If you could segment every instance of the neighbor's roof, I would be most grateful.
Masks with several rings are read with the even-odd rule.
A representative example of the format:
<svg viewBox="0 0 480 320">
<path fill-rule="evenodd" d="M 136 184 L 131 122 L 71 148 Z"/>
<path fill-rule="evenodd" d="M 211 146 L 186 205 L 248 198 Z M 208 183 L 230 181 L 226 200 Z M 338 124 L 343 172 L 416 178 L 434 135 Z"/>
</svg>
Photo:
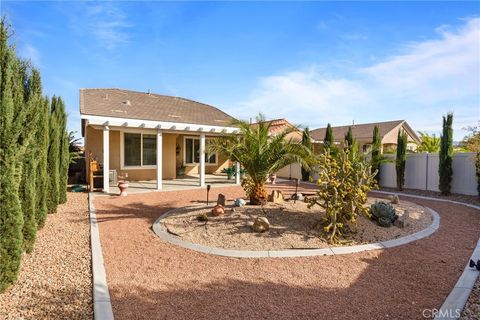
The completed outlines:
<svg viewBox="0 0 480 320">
<path fill-rule="evenodd" d="M 108 89 L 80 89 L 80 113 L 83 115 L 90 115 L 120 118 L 160 121 L 179 123 L 201 124 L 215 126 L 231 126 L 232 117 L 215 107 L 205 104 L 183 98 L 121 89 L 110 88 Z"/>
<path fill-rule="evenodd" d="M 293 129 L 294 131 L 289 134 L 288 137 L 293 139 L 295 141 L 301 141 L 302 137 L 302 131 L 285 119 L 275 119 L 271 120 L 265 121 L 269 126 L 269 133 L 274 135 L 282 132 L 288 129 Z M 256 126 L 258 124 L 253 122 L 252 126 Z"/>
<path fill-rule="evenodd" d="M 332 127 L 333 136 L 335 141 L 343 140 L 348 131 L 349 127 L 352 127 L 352 131 L 353 135 L 356 139 L 369 139 L 373 138 L 373 131 L 375 126 L 379 127 L 380 134 L 382 137 L 400 125 L 405 124 L 406 127 L 413 139 L 418 139 L 414 131 L 408 125 L 405 120 L 394 120 L 396 121 L 378 122 L 374 123 L 360 124 L 350 125 L 344 126 Z M 326 127 L 324 128 L 319 128 L 311 131 L 311 137 L 317 141 L 323 141 L 325 136 L 326 131 Z"/>
</svg>

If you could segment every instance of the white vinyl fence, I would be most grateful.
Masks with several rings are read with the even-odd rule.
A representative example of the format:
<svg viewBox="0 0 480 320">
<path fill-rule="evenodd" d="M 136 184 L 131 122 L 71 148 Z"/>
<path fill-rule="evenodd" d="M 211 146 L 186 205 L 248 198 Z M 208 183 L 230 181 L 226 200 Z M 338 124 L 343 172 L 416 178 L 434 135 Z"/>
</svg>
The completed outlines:
<svg viewBox="0 0 480 320">
<path fill-rule="evenodd" d="M 439 177 L 438 171 L 439 161 L 439 155 L 436 153 L 415 153 L 407 155 L 405 174 L 405 188 L 424 190 L 438 191 Z M 477 183 L 475 163 L 475 153 L 458 153 L 453 156 L 453 175 L 451 192 L 454 193 L 470 195 L 477 195 Z M 380 186 L 396 188 L 396 176 L 395 163 L 391 162 L 382 164 L 380 170 Z M 392 155 L 393 161 L 396 157 Z"/>
</svg>

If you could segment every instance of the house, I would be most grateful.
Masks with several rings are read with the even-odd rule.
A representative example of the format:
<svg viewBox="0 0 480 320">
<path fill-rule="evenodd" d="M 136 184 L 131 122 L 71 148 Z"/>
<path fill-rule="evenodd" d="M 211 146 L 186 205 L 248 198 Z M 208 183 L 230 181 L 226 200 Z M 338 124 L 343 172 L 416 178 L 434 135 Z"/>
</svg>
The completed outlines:
<svg viewBox="0 0 480 320">
<path fill-rule="evenodd" d="M 206 154 L 206 147 L 209 141 L 223 132 L 233 133 L 239 130 L 231 125 L 233 118 L 216 107 L 183 98 L 121 89 L 80 89 L 80 110 L 86 155 L 86 159 L 95 158 L 103 169 L 103 191 L 107 193 L 116 174 L 128 174 L 129 180 L 156 180 L 156 190 L 162 190 L 162 181 L 177 178 L 177 169 L 184 165 L 186 174 L 198 178 L 198 185 L 204 186 L 206 174 L 217 174 L 225 167 L 233 165 L 230 160 L 219 154 Z"/>
<path fill-rule="evenodd" d="M 349 126 L 344 126 L 332 127 L 334 142 L 337 144 L 343 145 L 345 136 L 347 133 L 349 128 L 351 126 L 353 135 L 359 144 L 360 150 L 366 152 L 372 143 L 374 126 L 378 126 L 380 132 L 383 152 L 387 153 L 388 152 L 396 149 L 397 139 L 399 130 L 403 130 L 407 134 L 408 144 L 407 148 L 411 150 L 416 150 L 416 145 L 422 142 L 415 132 L 405 120 L 397 120 L 395 121 L 380 122 L 374 123 L 360 124 L 356 124 Z M 326 133 L 326 128 L 319 128 L 311 131 L 311 136 L 315 141 L 316 144 L 322 144 Z"/>
</svg>

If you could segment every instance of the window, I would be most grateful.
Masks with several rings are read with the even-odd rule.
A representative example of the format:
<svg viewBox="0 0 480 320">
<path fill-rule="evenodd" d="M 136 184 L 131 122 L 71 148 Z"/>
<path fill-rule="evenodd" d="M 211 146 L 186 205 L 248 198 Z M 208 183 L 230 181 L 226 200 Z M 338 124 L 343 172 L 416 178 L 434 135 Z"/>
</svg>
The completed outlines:
<svg viewBox="0 0 480 320">
<path fill-rule="evenodd" d="M 184 143 L 185 152 L 184 153 L 185 158 L 184 160 L 185 164 L 198 164 L 200 161 L 200 142 L 199 138 L 185 138 Z M 205 163 L 208 164 L 213 164 L 211 165 L 217 164 L 217 156 L 215 152 L 210 154 L 205 154 Z M 208 139 L 206 139 L 206 144 L 208 144 Z"/>
<path fill-rule="evenodd" d="M 143 166 L 156 165 L 156 151 L 157 147 L 156 142 L 156 136 L 147 134 L 135 133 L 124 133 L 124 166 Z"/>
</svg>

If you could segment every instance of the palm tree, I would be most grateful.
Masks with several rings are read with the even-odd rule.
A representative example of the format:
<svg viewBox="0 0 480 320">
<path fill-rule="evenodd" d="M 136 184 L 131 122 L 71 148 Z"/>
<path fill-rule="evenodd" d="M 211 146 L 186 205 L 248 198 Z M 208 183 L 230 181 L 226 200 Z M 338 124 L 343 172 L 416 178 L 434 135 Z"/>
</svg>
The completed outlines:
<svg viewBox="0 0 480 320">
<path fill-rule="evenodd" d="M 287 140 L 287 135 L 295 130 L 295 128 L 288 128 L 281 132 L 271 136 L 269 130 L 271 123 L 265 120 L 264 115 L 259 114 L 256 119 L 257 123 L 252 125 L 245 121 L 239 120 L 233 120 L 232 125 L 239 128 L 239 134 L 233 134 L 223 133 L 219 138 L 212 140 L 208 147 L 208 152 L 217 152 L 225 154 L 233 161 L 239 162 L 249 176 L 241 183 L 250 199 L 250 204 L 257 205 L 263 203 L 267 196 L 265 185 L 267 178 L 289 164 L 298 163 L 308 169 L 312 163 L 313 159 L 311 150 L 300 143 L 292 142 L 292 138 Z"/>
<path fill-rule="evenodd" d="M 419 145 L 417 149 L 418 152 L 425 152 L 432 153 L 439 152 L 440 148 L 440 138 L 437 138 L 434 133 L 431 137 L 428 133 L 419 131 L 418 132 L 421 137 L 422 142 Z"/>
</svg>

